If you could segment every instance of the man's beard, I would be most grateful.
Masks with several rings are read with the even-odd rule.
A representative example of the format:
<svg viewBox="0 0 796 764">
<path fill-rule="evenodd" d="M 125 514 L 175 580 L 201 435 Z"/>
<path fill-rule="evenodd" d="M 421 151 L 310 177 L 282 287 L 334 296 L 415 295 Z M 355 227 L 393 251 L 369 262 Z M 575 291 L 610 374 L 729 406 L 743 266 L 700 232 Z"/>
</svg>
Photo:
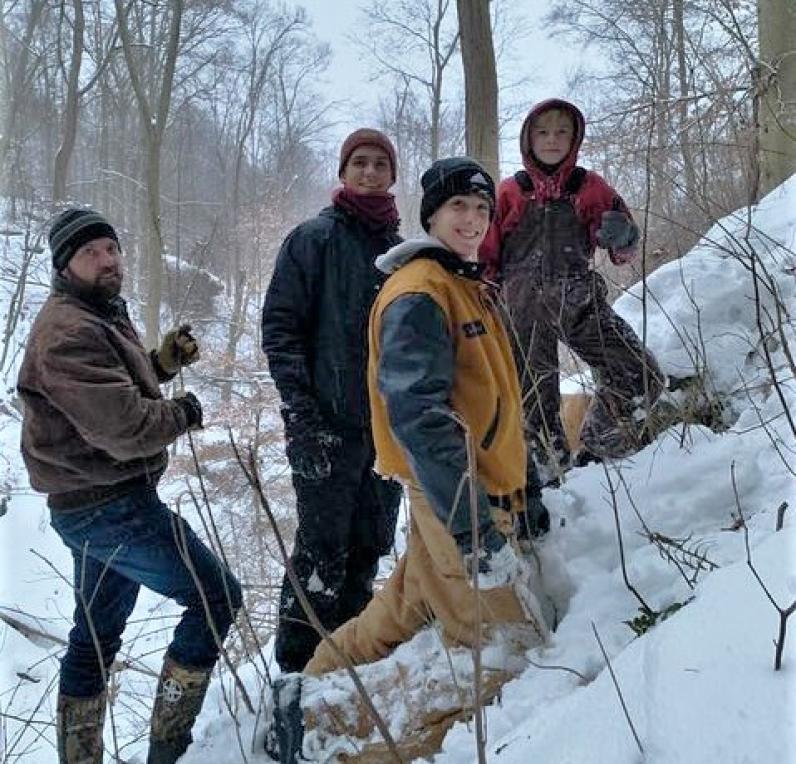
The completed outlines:
<svg viewBox="0 0 796 764">
<path fill-rule="evenodd" d="M 120 272 L 102 274 L 92 281 L 87 281 L 77 277 L 74 273 L 70 273 L 70 280 L 79 291 L 87 297 L 95 301 L 108 302 L 119 295 L 121 291 L 122 277 Z"/>
</svg>

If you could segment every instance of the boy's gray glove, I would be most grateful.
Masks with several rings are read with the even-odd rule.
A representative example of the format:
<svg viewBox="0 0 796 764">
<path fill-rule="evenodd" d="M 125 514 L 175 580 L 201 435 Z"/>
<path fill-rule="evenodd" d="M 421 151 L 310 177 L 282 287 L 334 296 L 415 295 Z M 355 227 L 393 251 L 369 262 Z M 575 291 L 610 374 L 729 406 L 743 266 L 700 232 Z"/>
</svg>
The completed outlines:
<svg viewBox="0 0 796 764">
<path fill-rule="evenodd" d="M 624 250 L 633 247 L 639 240 L 639 229 L 626 212 L 618 210 L 609 210 L 602 213 L 600 229 L 596 233 L 597 243 L 603 248 L 611 251 Z"/>
</svg>

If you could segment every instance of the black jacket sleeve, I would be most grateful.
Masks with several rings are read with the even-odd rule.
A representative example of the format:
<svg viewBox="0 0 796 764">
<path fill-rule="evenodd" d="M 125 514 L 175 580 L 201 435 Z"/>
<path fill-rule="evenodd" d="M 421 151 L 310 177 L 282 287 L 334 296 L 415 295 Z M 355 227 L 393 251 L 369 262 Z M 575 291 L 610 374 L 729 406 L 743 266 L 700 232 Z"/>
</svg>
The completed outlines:
<svg viewBox="0 0 796 764">
<path fill-rule="evenodd" d="M 269 370 L 283 402 L 283 414 L 287 426 L 299 425 L 309 430 L 322 428 L 324 424 L 313 389 L 310 361 L 313 325 L 314 291 L 318 278 L 317 270 L 322 252 L 323 243 L 299 226 L 288 236 L 280 250 L 266 296 L 262 314 L 262 347 L 268 358 Z"/>
<path fill-rule="evenodd" d="M 457 422 L 450 402 L 454 369 L 454 344 L 441 309 L 430 296 L 422 294 L 408 294 L 397 299 L 382 313 L 381 348 L 377 373 L 377 386 L 386 403 L 390 425 L 396 438 L 407 454 L 412 471 L 438 517 L 449 529 L 461 546 L 467 547 L 471 540 L 471 529 L 465 433 Z M 485 534 L 493 526 L 486 491 L 478 485 L 479 534 Z"/>
</svg>

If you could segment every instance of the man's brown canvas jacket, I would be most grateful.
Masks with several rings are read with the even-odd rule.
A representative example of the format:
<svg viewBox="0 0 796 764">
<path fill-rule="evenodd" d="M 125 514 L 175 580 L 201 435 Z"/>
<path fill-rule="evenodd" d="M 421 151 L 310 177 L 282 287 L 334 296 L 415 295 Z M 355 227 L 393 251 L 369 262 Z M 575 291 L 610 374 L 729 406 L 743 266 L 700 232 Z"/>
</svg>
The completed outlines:
<svg viewBox="0 0 796 764">
<path fill-rule="evenodd" d="M 47 494 L 51 509 L 83 508 L 103 503 L 141 483 L 155 484 L 167 466 L 166 446 L 187 430 L 187 414 L 176 401 L 163 399 L 158 384 L 167 379 L 143 347 L 129 319 L 124 301 L 119 297 L 104 303 L 87 298 L 58 276 L 51 293 L 33 324 L 17 384 L 24 406 L 21 448 L 33 488 Z"/>
</svg>

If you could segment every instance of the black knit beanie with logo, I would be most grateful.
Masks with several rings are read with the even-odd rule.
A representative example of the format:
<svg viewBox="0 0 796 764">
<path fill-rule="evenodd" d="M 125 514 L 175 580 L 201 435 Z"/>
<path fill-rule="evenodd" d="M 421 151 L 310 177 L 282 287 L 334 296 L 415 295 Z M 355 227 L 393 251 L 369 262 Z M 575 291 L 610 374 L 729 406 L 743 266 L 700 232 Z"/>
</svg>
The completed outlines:
<svg viewBox="0 0 796 764">
<path fill-rule="evenodd" d="M 54 269 L 59 272 L 66 268 L 70 260 L 79 248 L 92 240 L 104 237 L 112 238 L 118 245 L 119 241 L 115 230 L 105 218 L 95 211 L 89 209 L 69 208 L 62 211 L 54 220 L 49 231 L 49 245 L 52 255 L 52 264 Z"/>
<path fill-rule="evenodd" d="M 490 219 L 494 216 L 495 202 L 495 188 L 493 180 L 484 168 L 474 160 L 468 157 L 452 157 L 435 161 L 420 179 L 423 192 L 420 211 L 421 224 L 425 231 L 429 231 L 429 219 L 439 207 L 452 197 L 477 193 L 487 198 L 490 204 Z"/>
</svg>

